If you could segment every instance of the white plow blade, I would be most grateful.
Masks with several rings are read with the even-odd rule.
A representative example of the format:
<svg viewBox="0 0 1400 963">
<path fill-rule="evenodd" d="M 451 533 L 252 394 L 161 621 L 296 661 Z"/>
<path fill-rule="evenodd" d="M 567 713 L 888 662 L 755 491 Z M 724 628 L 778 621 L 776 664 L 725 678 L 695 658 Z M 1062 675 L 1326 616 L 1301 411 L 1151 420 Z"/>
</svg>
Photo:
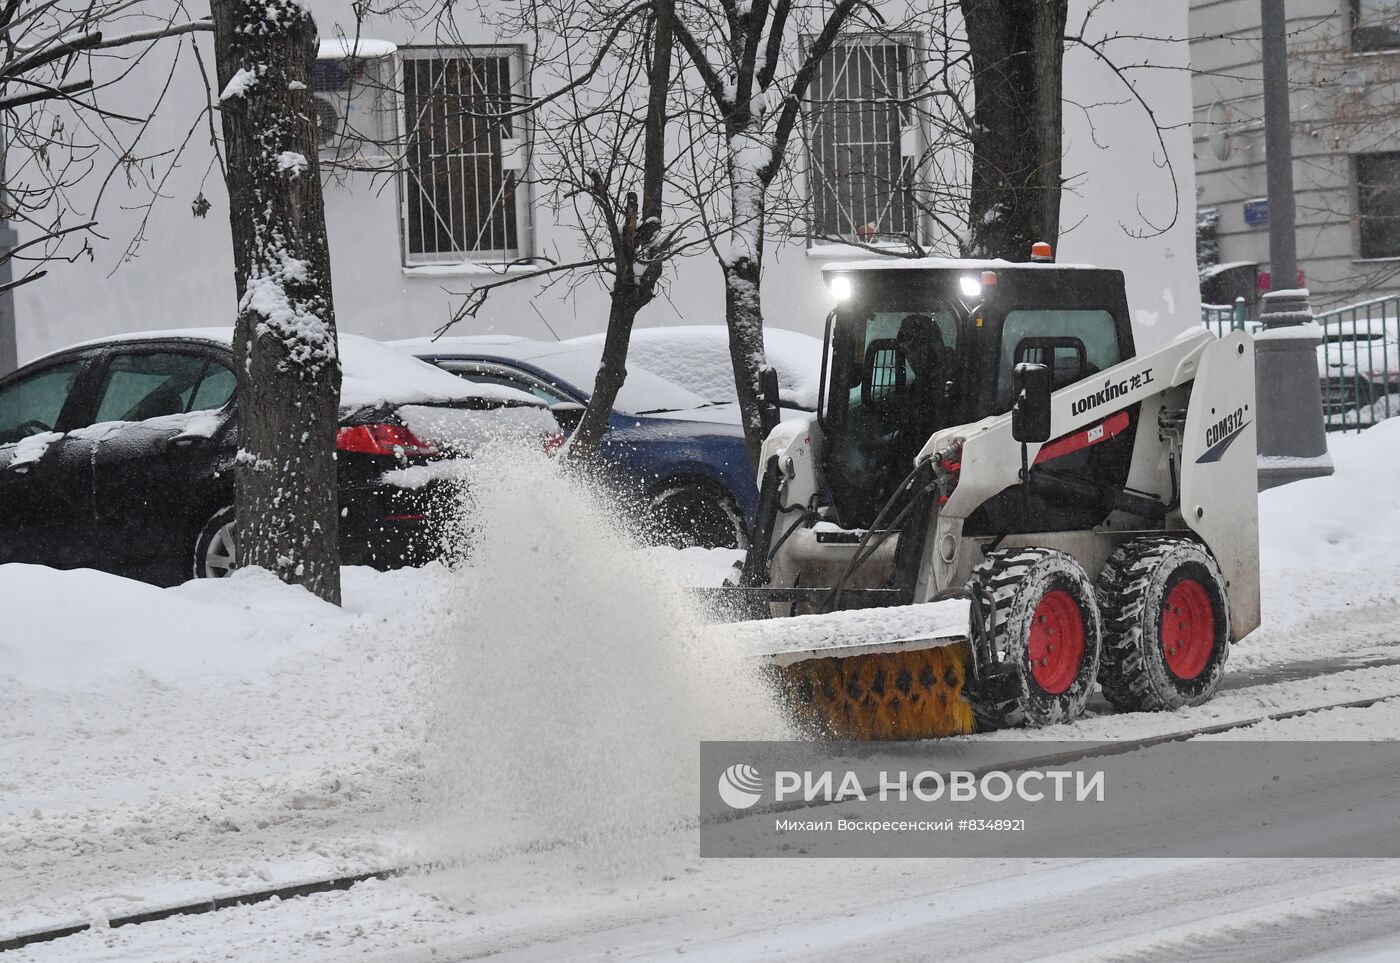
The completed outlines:
<svg viewBox="0 0 1400 963">
<path fill-rule="evenodd" d="M 721 624 L 706 628 L 706 634 L 724 638 L 728 646 L 745 657 L 758 659 L 776 665 L 787 665 L 815 658 L 845 657 L 928 647 L 931 639 L 943 644 L 969 637 L 969 604 L 968 599 L 951 599 L 903 606 L 838 611 L 825 614 L 754 620 Z"/>
</svg>

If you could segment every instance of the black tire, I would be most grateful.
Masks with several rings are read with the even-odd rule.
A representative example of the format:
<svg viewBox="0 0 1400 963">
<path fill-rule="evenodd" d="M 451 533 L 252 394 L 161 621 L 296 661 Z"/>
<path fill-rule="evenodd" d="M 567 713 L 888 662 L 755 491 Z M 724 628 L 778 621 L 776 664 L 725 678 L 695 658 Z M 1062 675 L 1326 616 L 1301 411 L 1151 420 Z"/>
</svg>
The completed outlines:
<svg viewBox="0 0 1400 963">
<path fill-rule="evenodd" d="M 1117 709 L 1128 711 L 1170 710 L 1208 702 L 1220 683 L 1230 648 L 1229 611 L 1223 576 L 1212 555 L 1196 541 L 1176 538 L 1144 538 L 1125 543 L 1113 553 L 1100 576 L 1099 593 L 1104 629 L 1104 653 L 1099 676 L 1103 694 Z"/>
<path fill-rule="evenodd" d="M 748 530 L 747 523 L 733 496 L 713 484 L 691 481 L 680 481 L 661 485 L 650 495 L 649 504 L 655 536 L 660 543 L 678 548 L 698 546 L 708 548 L 745 549 L 748 545 Z"/>
<path fill-rule="evenodd" d="M 991 640 L 1009 674 L 997 683 L 972 687 L 972 705 L 980 730 L 1028 725 L 1035 727 L 1070 722 L 1081 714 L 1092 692 L 1099 669 L 1101 634 L 1099 613 L 1091 581 L 1076 559 L 1062 552 L 1041 547 L 992 551 L 972 572 L 973 587 L 992 603 Z M 1056 632 L 1061 639 L 1059 654 L 1054 651 Z"/>
<path fill-rule="evenodd" d="M 228 506 L 215 511 L 201 527 L 195 539 L 191 555 L 191 574 L 196 578 L 211 578 L 226 577 L 236 565 L 236 526 L 233 506 Z M 217 560 L 227 558 L 227 566 Z"/>
</svg>

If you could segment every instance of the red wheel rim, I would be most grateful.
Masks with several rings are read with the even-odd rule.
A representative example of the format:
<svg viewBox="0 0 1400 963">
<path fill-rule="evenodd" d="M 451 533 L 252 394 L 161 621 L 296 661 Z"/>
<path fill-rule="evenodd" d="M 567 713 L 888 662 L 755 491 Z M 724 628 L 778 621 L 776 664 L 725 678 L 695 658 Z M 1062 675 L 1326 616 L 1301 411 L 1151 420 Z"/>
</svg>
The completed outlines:
<svg viewBox="0 0 1400 963">
<path fill-rule="evenodd" d="M 1190 680 L 1197 678 L 1209 663 L 1216 636 L 1215 613 L 1208 594 L 1203 586 L 1195 579 L 1183 579 L 1174 586 L 1164 602 L 1161 617 L 1160 639 L 1167 668 L 1179 679 Z"/>
<path fill-rule="evenodd" d="M 1070 594 L 1061 590 L 1053 590 L 1043 596 L 1034 611 L 1027 646 L 1027 655 L 1033 678 L 1040 688 L 1050 694 L 1061 694 L 1071 687 L 1079 673 L 1085 649 L 1085 625 L 1079 606 Z"/>
</svg>

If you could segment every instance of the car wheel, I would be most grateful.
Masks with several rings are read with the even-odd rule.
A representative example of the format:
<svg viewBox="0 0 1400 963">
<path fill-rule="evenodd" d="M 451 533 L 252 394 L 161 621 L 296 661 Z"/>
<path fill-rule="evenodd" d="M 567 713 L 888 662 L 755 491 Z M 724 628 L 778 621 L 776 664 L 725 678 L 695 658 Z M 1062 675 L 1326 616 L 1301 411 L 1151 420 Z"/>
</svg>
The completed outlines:
<svg viewBox="0 0 1400 963">
<path fill-rule="evenodd" d="M 747 523 L 732 495 L 710 484 L 693 482 L 676 482 L 661 486 L 651 495 L 650 508 L 656 538 L 662 544 L 677 548 L 693 547 L 743 549 L 748 547 Z"/>
<path fill-rule="evenodd" d="M 192 556 L 192 567 L 194 578 L 220 578 L 229 576 L 236 565 L 236 524 L 234 507 L 228 506 L 214 513 L 202 527 L 195 541 Z"/>
</svg>

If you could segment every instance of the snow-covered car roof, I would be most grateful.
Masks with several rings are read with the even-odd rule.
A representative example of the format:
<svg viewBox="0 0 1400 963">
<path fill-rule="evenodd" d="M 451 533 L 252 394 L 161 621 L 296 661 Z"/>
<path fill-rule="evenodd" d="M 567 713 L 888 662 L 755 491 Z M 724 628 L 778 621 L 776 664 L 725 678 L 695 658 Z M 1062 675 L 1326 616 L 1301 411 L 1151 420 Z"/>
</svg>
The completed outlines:
<svg viewBox="0 0 1400 963">
<path fill-rule="evenodd" d="M 536 406 L 541 402 L 528 393 L 501 386 L 471 383 L 367 337 L 340 332 L 338 338 L 342 375 L 340 406 L 344 408 L 364 408 L 386 403 L 397 404 L 485 399 Z M 159 330 L 127 333 L 89 340 L 60 350 L 139 340 L 184 340 L 205 341 L 231 348 L 233 329 L 228 327 L 211 327 Z"/>
<path fill-rule="evenodd" d="M 660 376 L 681 385 L 712 403 L 737 402 L 727 327 L 721 324 L 634 328 L 630 341 L 629 356 Z M 798 332 L 766 326 L 764 330 L 765 356 L 778 372 L 780 398 L 786 406 L 814 411 L 818 403 L 822 340 Z M 604 335 L 598 334 L 571 339 L 573 343 L 601 346 Z"/>
<path fill-rule="evenodd" d="M 591 395 L 601 357 L 601 339 L 595 343 L 577 339 L 559 342 L 538 341 L 509 336 L 487 335 L 431 339 L 425 338 L 386 342 L 391 346 L 421 357 L 449 357 L 454 356 L 495 357 L 532 364 L 586 395 Z M 659 376 L 648 368 L 646 358 L 629 348 L 626 379 L 614 403 L 616 410 L 631 414 L 690 410 L 710 404 L 711 400 L 670 379 Z"/>
</svg>

